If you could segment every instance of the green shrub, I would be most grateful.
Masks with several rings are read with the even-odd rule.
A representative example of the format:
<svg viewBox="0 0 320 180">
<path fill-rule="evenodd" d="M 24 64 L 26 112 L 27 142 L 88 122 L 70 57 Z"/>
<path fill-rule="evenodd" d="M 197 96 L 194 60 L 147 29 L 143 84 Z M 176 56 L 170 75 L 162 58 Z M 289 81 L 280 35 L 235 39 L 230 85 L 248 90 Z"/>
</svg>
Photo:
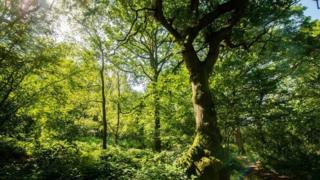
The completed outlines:
<svg viewBox="0 0 320 180">
<path fill-rule="evenodd" d="M 71 179 L 80 178 L 81 174 L 79 170 L 80 160 L 80 156 L 78 148 L 72 144 L 68 144 L 64 142 L 56 142 L 46 146 L 42 146 L 33 153 L 36 158 L 36 171 L 38 178 L 43 179 L 49 179 L 47 178 L 56 179 Z"/>
<path fill-rule="evenodd" d="M 251 131 L 250 142 L 254 142 L 251 145 L 252 150 L 256 152 L 260 157 L 262 163 L 270 169 L 273 169 L 281 174 L 284 174 L 296 179 L 320 179 L 320 160 L 319 145 L 306 140 L 307 138 L 303 134 L 299 134 L 289 129 L 290 126 L 285 124 L 275 123 L 275 125 L 268 127 L 269 129 L 265 130 L 263 138 L 264 142 L 260 141 L 255 137 L 259 137 L 255 131 Z"/>
<path fill-rule="evenodd" d="M 180 168 L 174 163 L 181 153 L 170 151 L 164 151 L 160 153 L 156 153 L 150 150 L 131 149 L 109 146 L 107 150 L 101 150 L 99 146 L 93 146 L 94 143 L 88 144 L 84 142 L 76 144 L 68 143 L 64 141 L 52 141 L 40 144 L 33 152 L 33 154 L 25 161 L 20 160 L 12 163 L 6 163 L 0 170 L 4 173 L 0 173 L 1 177 L 5 177 L 7 179 L 13 179 L 17 178 L 24 179 L 97 179 L 106 180 L 110 179 L 115 180 L 143 180 L 147 179 L 162 180 L 176 180 L 189 179 L 185 176 L 184 169 Z M 22 148 L 15 149 L 11 148 L 11 153 L 15 151 L 24 152 Z M 9 144 L 0 144 L 1 149 L 0 150 L 6 148 Z"/>
<path fill-rule="evenodd" d="M 4 162 L 7 161 L 20 159 L 27 156 L 25 149 L 17 145 L 17 141 L 16 141 L 12 139 L 5 138 L 1 137 L 3 138 L 0 138 L 0 154 L 1 154 L 0 158 L 0 162 Z"/>
<path fill-rule="evenodd" d="M 180 168 L 173 163 L 179 155 L 174 152 L 164 151 L 160 153 L 156 153 L 152 151 L 148 150 L 130 149 L 124 149 L 112 147 L 109 147 L 109 149 L 103 152 L 101 156 L 100 164 L 96 165 L 98 171 L 99 169 L 100 177 L 96 179 L 113 179 L 126 180 L 133 179 L 138 180 L 153 179 L 157 180 L 166 179 L 164 180 L 171 179 L 177 180 L 182 179 L 188 179 L 185 175 L 184 170 Z"/>
<path fill-rule="evenodd" d="M 186 175 L 185 170 L 181 168 L 174 163 L 178 156 L 179 156 L 176 152 L 170 151 L 163 151 L 160 153 L 156 153 L 151 156 L 147 157 L 147 156 L 142 159 L 140 163 L 141 167 L 136 173 L 135 175 L 135 179 L 143 180 L 146 179 L 152 179 L 167 180 L 171 179 L 174 180 L 179 180 L 188 179 Z"/>
</svg>

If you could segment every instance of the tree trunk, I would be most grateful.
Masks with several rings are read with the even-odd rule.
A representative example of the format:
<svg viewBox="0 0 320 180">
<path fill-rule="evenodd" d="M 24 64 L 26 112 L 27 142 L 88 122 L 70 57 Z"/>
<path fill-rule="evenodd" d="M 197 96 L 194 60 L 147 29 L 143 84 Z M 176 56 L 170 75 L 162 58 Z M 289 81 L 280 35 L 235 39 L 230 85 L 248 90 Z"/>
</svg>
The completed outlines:
<svg viewBox="0 0 320 180">
<path fill-rule="evenodd" d="M 159 74 L 155 73 L 154 78 L 152 84 L 153 82 L 153 96 L 154 114 L 154 150 L 158 152 L 162 151 L 161 150 L 161 146 L 160 129 L 160 120 L 159 103 L 159 96 L 157 88 L 158 79 L 158 75 Z"/>
<path fill-rule="evenodd" d="M 242 140 L 241 129 L 241 120 L 239 118 L 239 114 L 235 107 L 236 103 L 235 101 L 236 97 L 236 89 L 234 85 L 233 88 L 231 101 L 231 105 L 233 117 L 234 122 L 236 123 L 236 127 L 231 129 L 235 129 L 234 134 L 234 139 L 236 144 L 238 148 L 238 154 L 240 155 L 244 155 L 245 153 L 244 145 Z"/>
<path fill-rule="evenodd" d="M 238 152 L 240 155 L 244 155 L 245 153 L 245 151 L 242 139 L 241 130 L 239 125 L 236 129 L 235 134 L 235 140 L 238 148 Z"/>
<path fill-rule="evenodd" d="M 209 87 L 209 81 L 210 69 L 207 68 L 205 63 L 198 60 L 196 53 L 189 50 L 190 51 L 184 51 L 183 56 L 190 75 L 190 81 L 191 79 L 193 97 L 192 98 L 196 124 L 196 132 L 194 142 L 186 154 L 182 158 L 181 163 L 187 167 L 188 174 L 196 174 L 200 179 L 209 180 L 216 180 L 229 179 L 229 175 L 224 167 L 223 162 L 225 155 L 222 145 L 221 146 L 222 138 L 217 123 L 217 116 L 213 99 Z"/>
<path fill-rule="evenodd" d="M 102 61 L 102 66 L 100 72 L 101 84 L 101 88 L 102 104 L 102 114 L 103 130 L 103 144 L 102 148 L 105 149 L 107 148 L 107 127 L 106 110 L 106 102 L 105 89 L 105 85 L 104 68 L 104 61 Z"/>
<path fill-rule="evenodd" d="M 259 111 L 255 112 L 256 119 L 257 121 L 256 120 L 256 124 L 258 131 L 258 137 L 261 143 L 266 144 L 266 140 L 263 132 L 263 124 L 262 119 L 263 121 L 262 117 L 261 112 L 262 114 L 262 105 L 265 94 L 262 92 L 260 92 L 259 95 L 258 105 L 257 110 Z"/>
<path fill-rule="evenodd" d="M 120 86 L 120 79 L 119 72 L 117 72 L 117 94 L 118 98 L 117 103 L 117 124 L 116 129 L 115 140 L 115 144 L 118 144 L 119 135 L 120 121 L 120 111 L 121 113 L 120 100 L 121 95 Z"/>
</svg>

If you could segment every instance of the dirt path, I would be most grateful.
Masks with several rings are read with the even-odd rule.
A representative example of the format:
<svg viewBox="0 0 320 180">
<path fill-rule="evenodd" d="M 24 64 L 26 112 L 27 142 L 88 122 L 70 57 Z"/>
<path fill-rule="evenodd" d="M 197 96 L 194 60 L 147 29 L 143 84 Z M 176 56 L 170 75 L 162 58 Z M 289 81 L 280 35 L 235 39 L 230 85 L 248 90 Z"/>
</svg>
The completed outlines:
<svg viewBox="0 0 320 180">
<path fill-rule="evenodd" d="M 287 176 L 281 175 L 277 173 L 273 172 L 262 167 L 261 163 L 258 160 L 256 163 L 250 166 L 246 169 L 243 172 L 243 176 L 238 179 L 240 180 L 290 180 L 291 178 Z"/>
</svg>

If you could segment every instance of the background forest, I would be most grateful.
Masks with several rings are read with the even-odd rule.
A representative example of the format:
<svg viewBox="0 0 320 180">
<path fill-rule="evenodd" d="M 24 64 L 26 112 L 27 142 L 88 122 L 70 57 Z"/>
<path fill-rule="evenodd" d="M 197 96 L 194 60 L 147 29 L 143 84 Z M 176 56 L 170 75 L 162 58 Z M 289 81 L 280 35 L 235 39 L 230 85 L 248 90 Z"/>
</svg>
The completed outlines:
<svg viewBox="0 0 320 180">
<path fill-rule="evenodd" d="M 210 157 L 219 157 L 223 162 L 220 169 L 227 171 L 231 179 L 255 178 L 260 179 L 320 179 L 320 60 L 320 22 L 303 15 L 304 8 L 295 0 L 260 1 L 250 0 L 162 1 L 163 10 L 159 8 L 158 0 L 152 1 L 99 0 L 94 1 L 52 0 L 0 0 L 0 179 L 133 179 L 137 180 L 160 179 L 229 179 L 214 175 L 203 167 L 210 167 L 211 159 L 195 160 L 192 153 L 195 147 L 206 156 L 210 149 L 205 145 L 211 141 L 201 141 L 197 112 L 197 97 L 206 91 L 199 92 L 186 57 L 187 45 L 193 46 L 200 63 L 207 61 L 213 47 L 217 47 L 216 58 L 212 71 L 208 70 L 207 85 L 214 103 L 212 114 L 217 117 L 214 132 L 220 132 L 223 157 L 209 151 Z M 208 24 L 197 23 L 197 17 L 212 9 L 216 12 L 225 11 Z M 183 27 L 202 27 L 188 45 L 193 31 L 184 31 Z M 222 32 L 230 32 L 217 43 L 208 40 L 222 38 Z M 192 171 L 193 164 L 201 169 Z M 207 110 L 203 111 L 201 118 L 205 118 Z M 232 24 L 224 29 L 226 22 Z M 248 11 L 241 3 L 248 5 Z M 228 5 L 235 8 L 228 11 Z M 187 11 L 190 5 L 192 12 Z M 197 139 L 201 145 L 197 146 Z"/>
</svg>

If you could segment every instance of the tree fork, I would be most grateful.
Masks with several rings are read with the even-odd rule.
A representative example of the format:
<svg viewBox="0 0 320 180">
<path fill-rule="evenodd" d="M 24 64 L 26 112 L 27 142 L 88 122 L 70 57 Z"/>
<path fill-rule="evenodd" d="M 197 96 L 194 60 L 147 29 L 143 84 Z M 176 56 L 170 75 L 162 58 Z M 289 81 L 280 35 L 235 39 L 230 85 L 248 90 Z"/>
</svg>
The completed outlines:
<svg viewBox="0 0 320 180">
<path fill-rule="evenodd" d="M 222 138 L 217 123 L 217 117 L 214 102 L 209 87 L 209 77 L 218 58 L 220 43 L 225 39 L 229 37 L 232 30 L 233 26 L 237 24 L 242 16 L 248 0 L 230 0 L 218 5 L 211 11 L 202 15 L 193 26 L 186 26 L 182 28 L 177 28 L 166 19 L 163 9 L 163 0 L 153 0 L 154 18 L 174 36 L 176 40 L 183 49 L 182 56 L 190 75 L 190 79 L 192 86 L 194 115 L 196 122 L 196 134 L 193 144 L 188 151 L 179 161 L 186 166 L 189 175 L 193 174 L 198 175 L 199 179 L 210 180 L 219 180 L 229 179 L 230 176 L 223 163 L 225 155 L 222 145 L 221 146 Z M 228 24 L 220 29 L 213 31 L 209 31 L 204 34 L 204 39 L 209 47 L 207 55 L 204 61 L 200 60 L 193 46 L 193 42 L 203 29 L 209 26 L 226 13 L 232 13 Z M 198 1 L 192 0 L 190 4 L 190 18 L 193 13 L 197 13 Z"/>
<path fill-rule="evenodd" d="M 192 87 L 193 98 L 192 98 L 194 111 L 196 122 L 196 134 L 192 145 L 184 156 L 180 159 L 180 163 L 187 168 L 188 175 L 195 174 L 201 179 L 230 179 L 227 171 L 224 167 L 223 160 L 224 162 L 225 154 L 223 148 L 221 144 L 222 138 L 217 123 L 217 117 L 214 103 L 209 87 L 209 71 L 200 71 L 202 64 L 197 69 L 196 65 L 193 65 L 192 68 L 188 68 L 189 70 Z M 188 53 L 189 55 L 184 58 L 193 57 Z M 186 59 L 185 62 L 190 62 L 190 59 Z"/>
</svg>

